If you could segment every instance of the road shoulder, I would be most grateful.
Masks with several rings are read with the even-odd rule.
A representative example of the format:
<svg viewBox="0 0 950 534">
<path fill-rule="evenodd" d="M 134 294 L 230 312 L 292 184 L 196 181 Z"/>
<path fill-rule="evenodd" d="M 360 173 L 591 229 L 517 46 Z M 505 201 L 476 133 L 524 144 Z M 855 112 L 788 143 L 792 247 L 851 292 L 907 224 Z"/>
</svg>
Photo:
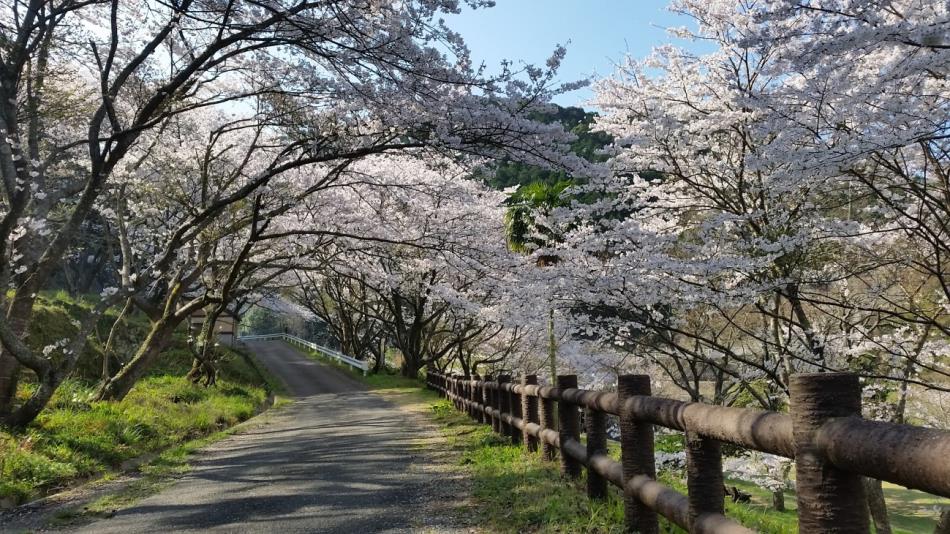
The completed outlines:
<svg viewBox="0 0 950 534">
<path fill-rule="evenodd" d="M 472 496 L 472 486 L 464 466 L 460 464 L 458 452 L 440 425 L 433 420 L 433 411 L 439 399 L 437 395 L 419 387 L 419 383 L 396 378 L 376 377 L 371 376 L 363 379 L 370 391 L 387 400 L 412 420 L 419 433 L 415 446 L 425 453 L 416 457 L 421 460 L 413 463 L 413 469 L 434 482 L 425 487 L 425 494 L 420 496 L 420 513 L 415 527 L 420 533 L 486 533 L 490 531 L 476 525 L 475 502 Z"/>
</svg>

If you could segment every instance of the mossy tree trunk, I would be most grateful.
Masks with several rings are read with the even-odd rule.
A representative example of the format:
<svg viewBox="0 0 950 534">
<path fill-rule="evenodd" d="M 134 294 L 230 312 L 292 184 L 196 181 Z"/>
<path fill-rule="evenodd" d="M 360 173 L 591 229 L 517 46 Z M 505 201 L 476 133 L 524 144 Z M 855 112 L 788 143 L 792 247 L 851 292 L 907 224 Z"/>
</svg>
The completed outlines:
<svg viewBox="0 0 950 534">
<path fill-rule="evenodd" d="M 20 369 L 20 364 L 14 355 L 0 344 L 0 416 L 8 415 L 12 409 L 16 394 Z M 32 310 L 35 299 L 35 293 L 30 293 L 30 288 L 16 292 L 6 312 L 7 321 L 13 334 L 20 339 L 24 339 L 29 327 L 32 316 Z"/>
<path fill-rule="evenodd" d="M 182 319 L 173 315 L 164 317 L 153 323 L 150 331 L 132 359 L 114 375 L 101 385 L 96 395 L 96 400 L 106 400 L 119 401 L 125 397 L 137 381 L 143 377 L 148 370 L 155 362 L 171 341 L 174 331 Z"/>
</svg>

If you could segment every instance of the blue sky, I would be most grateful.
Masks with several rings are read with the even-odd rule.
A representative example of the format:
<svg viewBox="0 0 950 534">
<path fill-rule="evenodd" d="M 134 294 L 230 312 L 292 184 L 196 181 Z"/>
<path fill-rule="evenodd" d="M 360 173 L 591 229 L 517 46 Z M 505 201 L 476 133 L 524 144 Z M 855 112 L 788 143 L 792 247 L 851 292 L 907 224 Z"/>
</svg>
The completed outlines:
<svg viewBox="0 0 950 534">
<path fill-rule="evenodd" d="M 687 25 L 687 20 L 666 10 L 668 0 L 498 0 L 495 8 L 476 10 L 465 8 L 462 14 L 445 17 L 449 26 L 465 38 L 476 64 L 484 61 L 491 71 L 497 71 L 502 58 L 543 65 L 557 43 L 567 44 L 567 55 L 559 72 L 561 81 L 571 81 L 592 75 L 607 76 L 614 72 L 614 65 L 628 53 L 636 57 L 647 56 L 653 47 L 670 40 L 663 28 Z M 588 88 L 559 96 L 555 101 L 562 105 L 580 105 L 592 95 Z"/>
</svg>

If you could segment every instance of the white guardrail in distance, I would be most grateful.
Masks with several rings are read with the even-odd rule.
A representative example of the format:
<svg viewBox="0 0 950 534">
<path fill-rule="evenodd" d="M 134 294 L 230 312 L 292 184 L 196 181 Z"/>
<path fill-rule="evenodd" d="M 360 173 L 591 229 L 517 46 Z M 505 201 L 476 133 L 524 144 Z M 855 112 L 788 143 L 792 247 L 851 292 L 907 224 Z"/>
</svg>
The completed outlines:
<svg viewBox="0 0 950 534">
<path fill-rule="evenodd" d="M 251 335 L 237 337 L 239 341 L 265 340 L 282 339 L 292 344 L 311 349 L 342 362 L 362 371 L 365 377 L 369 368 L 369 363 L 344 354 L 340 352 L 314 343 L 292 335 L 284 333 L 277 333 L 273 334 Z"/>
</svg>

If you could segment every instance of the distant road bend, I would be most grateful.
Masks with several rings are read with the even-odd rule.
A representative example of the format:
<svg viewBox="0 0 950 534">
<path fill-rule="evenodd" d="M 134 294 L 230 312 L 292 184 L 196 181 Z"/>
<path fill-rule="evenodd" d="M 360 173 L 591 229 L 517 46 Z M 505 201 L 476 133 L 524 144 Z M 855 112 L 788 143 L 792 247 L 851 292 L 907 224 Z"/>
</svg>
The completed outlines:
<svg viewBox="0 0 950 534">
<path fill-rule="evenodd" d="M 417 469 L 411 469 L 412 461 L 422 461 L 412 444 L 419 435 L 396 408 L 377 395 L 365 391 L 359 383 L 334 368 L 311 361 L 281 341 L 255 341 L 246 345 L 284 383 L 297 402 L 268 416 L 267 423 L 218 442 L 197 457 L 190 472 L 172 486 L 108 518 L 83 527 L 80 532 L 99 533 L 184 532 L 273 532 L 282 534 L 304 532 L 347 533 L 413 531 L 424 485 L 433 483 Z"/>
</svg>

